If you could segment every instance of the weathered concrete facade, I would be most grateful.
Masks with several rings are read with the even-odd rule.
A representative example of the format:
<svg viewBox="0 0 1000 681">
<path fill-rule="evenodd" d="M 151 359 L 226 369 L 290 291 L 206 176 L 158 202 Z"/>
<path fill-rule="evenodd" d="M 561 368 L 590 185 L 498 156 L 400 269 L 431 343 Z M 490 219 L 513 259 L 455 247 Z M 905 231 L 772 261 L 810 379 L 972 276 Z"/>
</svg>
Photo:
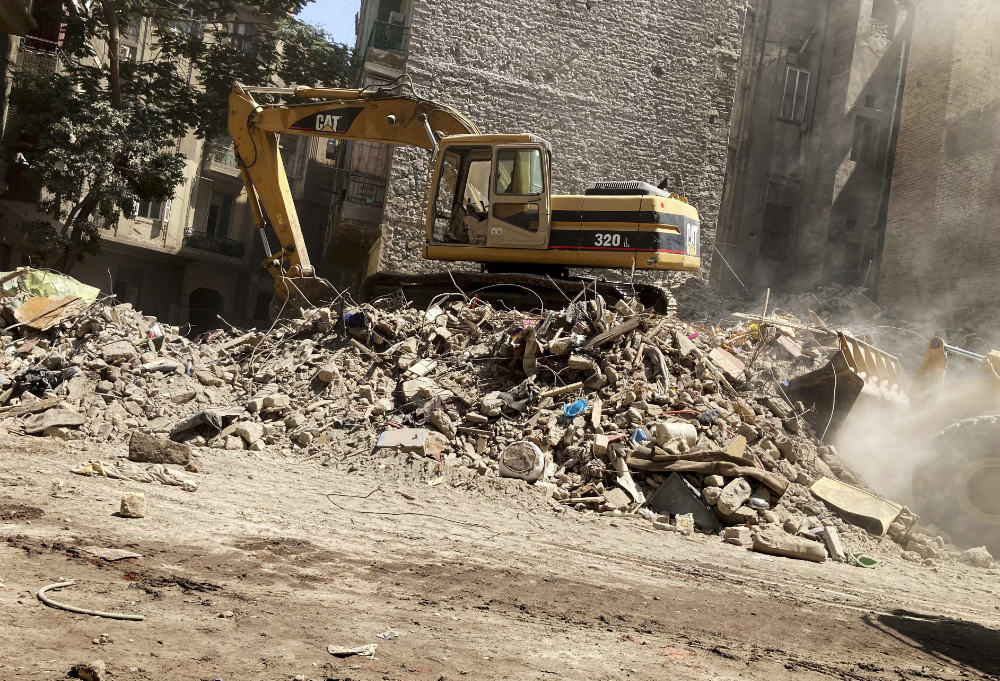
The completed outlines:
<svg viewBox="0 0 1000 681">
<path fill-rule="evenodd" d="M 628 4 L 603 0 L 551 0 L 545 3 L 511 2 L 507 0 L 418 0 L 412 8 L 407 68 L 418 94 L 452 106 L 469 116 L 486 133 L 533 132 L 550 142 L 553 153 L 553 192 L 572 194 L 599 180 L 642 180 L 656 184 L 666 177 L 670 189 L 687 196 L 702 214 L 704 255 L 710 254 L 726 161 L 726 144 L 744 16 L 741 0 L 637 0 Z M 381 268 L 414 271 L 443 268 L 445 264 L 425 262 L 418 255 L 423 239 L 422 201 L 428 168 L 427 155 L 420 150 L 396 149 L 386 202 Z"/>
<path fill-rule="evenodd" d="M 960 320 L 979 318 L 984 313 L 995 313 L 1000 299 L 1000 120 L 1000 52 L 996 48 L 996 37 L 1000 32 L 1000 9 L 993 0 L 922 0 L 916 3 L 913 42 L 905 90 L 893 187 L 889 208 L 878 302 L 906 315 L 930 317 L 944 326 Z"/>
<path fill-rule="evenodd" d="M 831 281 L 875 287 L 895 143 L 910 26 L 906 3 L 889 0 L 827 0 L 805 3 L 794 0 L 754 0 L 741 59 L 740 82 L 730 142 L 731 153 L 718 236 L 719 246 L 729 266 L 716 260 L 712 279 L 730 288 L 758 291 L 764 288 L 803 289 Z"/>
</svg>

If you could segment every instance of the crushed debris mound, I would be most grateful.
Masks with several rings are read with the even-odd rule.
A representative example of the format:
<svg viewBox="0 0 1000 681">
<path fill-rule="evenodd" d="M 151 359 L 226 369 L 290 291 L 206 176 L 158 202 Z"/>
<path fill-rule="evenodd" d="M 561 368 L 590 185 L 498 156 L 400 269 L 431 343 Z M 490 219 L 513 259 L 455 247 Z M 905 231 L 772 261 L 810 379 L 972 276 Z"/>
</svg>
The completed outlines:
<svg viewBox="0 0 1000 681">
<path fill-rule="evenodd" d="M 872 552 L 925 561 L 960 558 L 962 552 L 930 533 L 907 508 L 885 502 L 892 514 L 874 527 L 825 503 L 812 488 L 841 485 L 874 496 L 802 418 L 805 407 L 786 398 L 780 378 L 820 367 L 832 351 L 825 339 L 747 320 L 720 326 L 653 314 L 623 300 L 609 307 L 599 295 L 587 292 L 558 310 L 506 311 L 462 294 L 440 295 L 428 309 L 415 309 L 399 295 L 367 305 L 309 309 L 300 320 L 282 320 L 266 331 L 220 330 L 194 340 L 127 305 L 100 300 L 61 316 L 43 330 L 22 325 L 5 331 L 0 416 L 9 433 L 129 443 L 129 460 L 81 462 L 77 473 L 175 485 L 196 492 L 199 449 L 209 447 L 238 452 L 268 450 L 340 464 L 389 449 L 441 466 L 471 469 L 470 475 L 524 479 L 525 493 L 540 492 L 555 507 L 589 513 L 640 516 L 658 530 L 720 534 L 725 541 L 768 553 L 819 561 L 830 558 L 869 566 Z"/>
</svg>

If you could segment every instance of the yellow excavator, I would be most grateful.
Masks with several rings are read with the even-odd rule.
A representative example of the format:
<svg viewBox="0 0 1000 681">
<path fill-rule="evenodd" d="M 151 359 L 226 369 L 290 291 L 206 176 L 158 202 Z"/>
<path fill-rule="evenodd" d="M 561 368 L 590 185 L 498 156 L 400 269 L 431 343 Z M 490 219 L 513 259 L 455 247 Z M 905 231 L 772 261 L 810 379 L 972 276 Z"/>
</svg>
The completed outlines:
<svg viewBox="0 0 1000 681">
<path fill-rule="evenodd" d="M 304 242 L 279 151 L 278 135 L 295 135 L 416 146 L 432 153 L 426 197 L 426 225 L 422 256 L 431 260 L 479 262 L 488 275 L 448 274 L 446 278 L 381 272 L 364 285 L 363 292 L 378 290 L 380 284 L 405 288 L 408 294 L 419 284 L 442 285 L 449 281 L 474 287 L 510 284 L 557 291 L 566 296 L 568 268 L 609 268 L 643 270 L 696 271 L 700 266 L 699 213 L 684 198 L 643 182 L 597 182 L 580 195 L 552 196 L 551 153 L 547 142 L 532 134 L 482 134 L 472 121 L 452 108 L 391 88 L 360 89 L 248 87 L 236 84 L 229 98 L 229 127 L 254 220 L 266 250 L 264 265 L 275 279 L 275 308 L 304 300 L 319 303 L 336 295 L 328 281 L 317 277 Z M 627 286 L 653 307 L 665 301 L 658 287 L 633 283 Z M 264 93 L 302 101 L 281 104 L 259 104 L 253 97 Z M 622 296 L 620 287 L 598 282 L 598 290 L 605 295 Z M 273 253 L 267 238 L 268 223 L 281 247 Z"/>
</svg>

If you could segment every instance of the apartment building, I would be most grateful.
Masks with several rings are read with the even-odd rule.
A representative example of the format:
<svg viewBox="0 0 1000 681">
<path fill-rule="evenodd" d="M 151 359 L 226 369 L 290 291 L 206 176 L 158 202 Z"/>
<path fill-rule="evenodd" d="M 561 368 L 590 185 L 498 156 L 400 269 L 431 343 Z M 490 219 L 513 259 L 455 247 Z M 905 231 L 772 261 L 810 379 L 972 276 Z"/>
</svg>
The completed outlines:
<svg viewBox="0 0 1000 681">
<path fill-rule="evenodd" d="M 100 252 L 75 265 L 71 275 L 170 323 L 190 324 L 197 330 L 219 327 L 221 317 L 232 324 L 247 325 L 265 322 L 272 289 L 271 277 L 259 266 L 265 253 L 252 219 L 229 137 L 206 141 L 189 134 L 176 141 L 176 152 L 185 157 L 184 180 L 168 202 L 140 202 L 133 215 L 122 216 L 116 224 L 104 224 Z M 330 203 L 329 178 L 332 167 L 325 145 L 310 139 L 290 137 L 282 139 L 282 149 L 307 243 L 313 253 L 321 252 Z M 8 189 L 0 201 L 0 267 L 11 268 L 23 263 L 22 222 L 40 217 L 35 205 L 39 194 L 17 185 L 18 168 L 12 167 L 6 173 Z M 61 67 L 59 26 L 43 23 L 23 38 L 17 39 L 6 57 L 9 69 L 53 72 Z M 121 58 L 147 61 L 157 58 L 151 22 L 139 17 L 121 30 Z M 16 111 L 11 113 L 3 131 L 6 146 L 17 142 Z M 252 18 L 236 16 L 232 34 L 239 36 L 255 31 Z M 107 59 L 107 45 L 99 45 L 96 59 Z"/>
<path fill-rule="evenodd" d="M 729 158 L 716 244 L 723 257 L 714 262 L 712 278 L 729 288 L 759 292 L 766 287 L 788 290 L 805 289 L 830 281 L 873 288 L 877 281 L 912 21 L 909 2 L 893 0 L 755 0 L 751 3 L 740 61 L 740 76 L 729 141 Z"/>
<path fill-rule="evenodd" d="M 387 184 L 392 165 L 393 146 L 364 142 L 331 140 L 328 145 L 330 157 L 336 160 L 338 169 L 334 177 L 329 226 L 323 261 L 325 272 L 338 287 L 347 289 L 378 269 L 382 243 L 381 229 L 385 208 Z M 359 66 L 356 87 L 375 88 L 387 86 L 404 75 L 409 40 L 411 0 L 363 0 L 355 18 L 356 40 L 354 55 Z"/>
</svg>

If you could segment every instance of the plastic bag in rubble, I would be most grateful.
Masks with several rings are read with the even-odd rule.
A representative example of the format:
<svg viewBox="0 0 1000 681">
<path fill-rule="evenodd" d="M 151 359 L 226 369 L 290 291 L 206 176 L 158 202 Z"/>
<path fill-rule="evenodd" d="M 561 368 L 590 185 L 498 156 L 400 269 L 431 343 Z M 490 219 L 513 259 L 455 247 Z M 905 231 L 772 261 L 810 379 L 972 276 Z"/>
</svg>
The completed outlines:
<svg viewBox="0 0 1000 681">
<path fill-rule="evenodd" d="M 579 398 L 576 402 L 564 404 L 562 408 L 563 413 L 567 418 L 571 419 L 587 410 L 588 404 L 584 398 Z"/>
<path fill-rule="evenodd" d="M 19 290 L 25 291 L 33 296 L 43 297 L 56 296 L 72 296 L 77 297 L 88 303 L 92 303 L 97 297 L 100 292 L 98 288 L 86 285 L 73 278 L 66 275 L 53 272 L 23 268 L 17 271 L 17 276 L 3 283 L 2 288 L 5 296 L 10 296 L 14 291 Z M 14 273 L 10 272 L 0 272 L 0 279 L 4 279 Z"/>
<path fill-rule="evenodd" d="M 37 396 L 41 396 L 48 390 L 55 389 L 63 380 L 63 374 L 58 372 L 39 367 L 31 367 L 26 370 L 19 376 L 15 379 L 21 392 L 26 392 Z"/>
<path fill-rule="evenodd" d="M 343 314 L 344 326 L 348 329 L 367 329 L 370 324 L 370 321 L 367 314 L 363 311 L 357 311 Z"/>
</svg>

